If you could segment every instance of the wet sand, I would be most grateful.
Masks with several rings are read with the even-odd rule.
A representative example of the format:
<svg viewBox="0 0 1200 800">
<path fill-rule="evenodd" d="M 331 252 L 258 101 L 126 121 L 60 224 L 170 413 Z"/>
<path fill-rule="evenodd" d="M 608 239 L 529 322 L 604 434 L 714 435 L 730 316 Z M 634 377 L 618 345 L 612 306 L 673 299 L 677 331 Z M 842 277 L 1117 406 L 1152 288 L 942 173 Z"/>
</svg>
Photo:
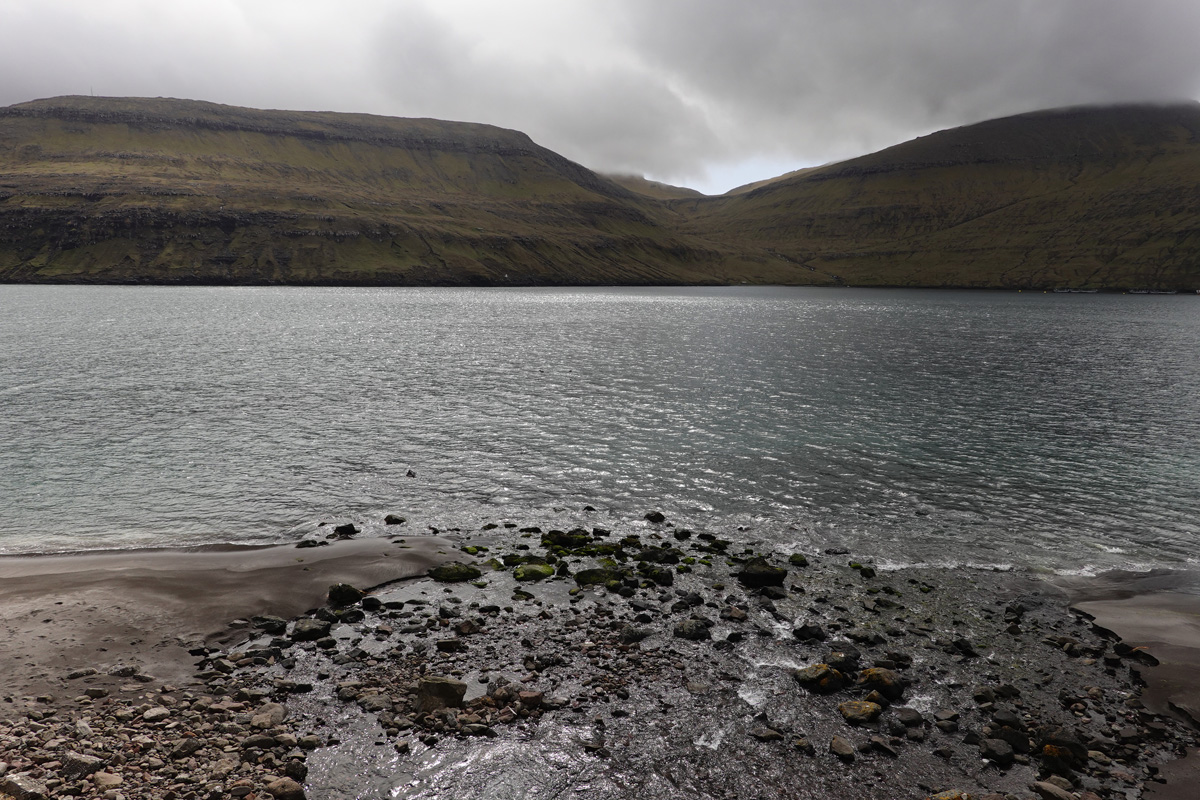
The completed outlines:
<svg viewBox="0 0 1200 800">
<path fill-rule="evenodd" d="M 1149 710 L 1162 714 L 1172 713 L 1200 727 L 1200 595 L 1193 593 L 1200 582 L 1194 574 L 1163 570 L 1146 573 L 1111 572 L 1094 578 L 1056 581 L 1070 595 L 1072 607 L 1092 617 L 1095 624 L 1116 634 L 1126 645 L 1142 649 L 1159 662 L 1156 666 L 1146 666 L 1138 671 L 1147 684 L 1141 698 Z M 1200 784 L 1200 752 L 1192 751 L 1186 758 L 1168 765 L 1162 770 L 1168 783 L 1153 786 L 1149 796 L 1155 800 L 1187 800 L 1196 796 L 1196 785 Z"/>
<path fill-rule="evenodd" d="M 143 550 L 63 555 L 0 557 L 0 633 L 6 645 L 0 649 L 0 674 L 6 677 L 0 699 L 66 692 L 66 673 L 88 667 L 105 673 L 119 666 L 131 666 L 161 682 L 180 682 L 191 676 L 195 659 L 187 650 L 204 645 L 225 645 L 245 635 L 244 629 L 229 626 L 231 621 L 267 614 L 290 618 L 321 604 L 330 585 L 341 581 L 365 588 L 422 574 L 454 550 L 444 539 L 410 535 L 401 542 L 386 538 L 335 541 L 321 547 L 298 549 L 291 545 L 180 550 Z"/>
</svg>

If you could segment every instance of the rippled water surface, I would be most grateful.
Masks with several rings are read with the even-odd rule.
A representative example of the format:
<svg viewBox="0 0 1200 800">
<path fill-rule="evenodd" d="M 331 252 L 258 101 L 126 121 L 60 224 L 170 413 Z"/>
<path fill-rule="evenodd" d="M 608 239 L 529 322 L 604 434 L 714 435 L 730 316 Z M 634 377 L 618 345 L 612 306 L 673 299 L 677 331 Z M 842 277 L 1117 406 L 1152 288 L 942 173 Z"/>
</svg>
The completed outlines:
<svg viewBox="0 0 1200 800">
<path fill-rule="evenodd" d="M 409 515 L 411 525 L 476 526 L 486 519 L 564 519 L 589 503 L 615 519 L 635 519 L 654 507 L 694 527 L 744 525 L 781 545 L 848 546 L 897 562 L 1030 563 L 1066 569 L 1192 562 L 1200 532 L 1200 297 L 1079 295 L 785 288 L 539 290 L 57 287 L 0 286 L 0 552 L 290 539 L 324 519 L 376 524 L 387 511 Z"/>
</svg>

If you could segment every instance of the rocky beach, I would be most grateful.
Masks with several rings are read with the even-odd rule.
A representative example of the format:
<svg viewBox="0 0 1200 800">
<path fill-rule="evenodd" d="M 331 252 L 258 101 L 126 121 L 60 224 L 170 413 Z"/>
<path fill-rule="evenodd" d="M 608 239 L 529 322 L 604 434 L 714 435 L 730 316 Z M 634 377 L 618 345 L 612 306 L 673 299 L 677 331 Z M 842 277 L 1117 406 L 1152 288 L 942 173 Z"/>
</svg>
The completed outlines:
<svg viewBox="0 0 1200 800">
<path fill-rule="evenodd" d="M 228 798 L 524 797 L 655 798 L 1097 798 L 1184 797 L 1197 733 L 1188 722 L 1195 603 L 1150 584 L 1132 592 L 1080 581 L 1060 586 L 1021 571 L 919 567 L 884 569 L 865 554 L 829 548 L 784 553 L 747 530 L 687 530 L 651 511 L 644 519 L 614 519 L 587 508 L 574 527 L 500 518 L 472 530 L 416 530 L 397 521 L 384 537 L 356 538 L 353 526 L 330 529 L 295 546 L 1 558 L 4 691 L 0 693 L 0 798 L 87 797 L 181 800 Z"/>
</svg>

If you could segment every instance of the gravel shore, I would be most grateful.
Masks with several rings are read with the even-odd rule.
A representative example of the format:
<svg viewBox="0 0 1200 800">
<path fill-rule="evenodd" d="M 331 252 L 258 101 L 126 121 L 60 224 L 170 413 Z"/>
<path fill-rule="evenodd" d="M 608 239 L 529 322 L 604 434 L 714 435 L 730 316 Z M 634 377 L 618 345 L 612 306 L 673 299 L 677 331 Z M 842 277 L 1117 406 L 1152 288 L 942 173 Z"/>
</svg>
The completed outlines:
<svg viewBox="0 0 1200 800">
<path fill-rule="evenodd" d="M 0 700 L 0 796 L 141 798 L 372 798 L 381 797 L 796 798 L 1139 798 L 1160 785 L 1164 767 L 1195 747 L 1195 730 L 1165 708 L 1142 701 L 1143 683 L 1154 657 L 1118 639 L 1053 586 L 1018 572 L 935 568 L 881 569 L 864 554 L 832 551 L 781 553 L 743 531 L 686 531 L 648 514 L 648 519 L 554 531 L 502 519 L 479 530 L 342 542 L 307 549 L 275 548 L 241 582 L 263 579 L 296 589 L 287 602 L 162 609 L 191 621 L 156 633 L 175 642 L 151 660 L 134 640 L 119 653 L 73 650 L 77 642 L 42 641 L 15 611 L 2 619 L 20 641 L 20 663 L 45 661 L 40 682 L 27 675 Z M 172 594 L 185 606 L 213 593 L 212 577 L 229 569 L 211 564 L 190 576 L 202 582 Z M 38 613 L 68 619 L 76 608 L 67 601 Z M 133 572 L 109 577 L 134 587 L 144 567 L 128 564 Z M 24 580 L 14 569 L 5 558 L 0 578 Z"/>
</svg>

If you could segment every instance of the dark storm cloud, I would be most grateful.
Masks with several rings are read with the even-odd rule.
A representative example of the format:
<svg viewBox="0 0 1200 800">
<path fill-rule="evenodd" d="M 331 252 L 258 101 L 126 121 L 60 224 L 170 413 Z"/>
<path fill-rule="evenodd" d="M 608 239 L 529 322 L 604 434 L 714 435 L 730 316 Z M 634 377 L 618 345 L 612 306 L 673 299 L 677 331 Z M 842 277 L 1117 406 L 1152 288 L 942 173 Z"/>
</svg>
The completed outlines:
<svg viewBox="0 0 1200 800">
<path fill-rule="evenodd" d="M 731 184 L 745 163 L 745 180 L 880 148 L 937 129 L 1048 106 L 1197 97 L 1200 92 L 1200 4 L 1190 0 L 908 0 L 758 0 L 746 4 L 711 0 L 510 0 L 502 4 L 488 0 L 350 0 L 337 4 L 294 0 L 212 0 L 75 2 L 0 0 L 6 47 L 0 49 L 0 105 L 59 94 L 165 95 L 263 107 L 354 111 L 487 122 L 526 131 L 537 141 L 595 169 L 637 172 L 676 182 L 696 182 L 719 172 Z"/>
</svg>

